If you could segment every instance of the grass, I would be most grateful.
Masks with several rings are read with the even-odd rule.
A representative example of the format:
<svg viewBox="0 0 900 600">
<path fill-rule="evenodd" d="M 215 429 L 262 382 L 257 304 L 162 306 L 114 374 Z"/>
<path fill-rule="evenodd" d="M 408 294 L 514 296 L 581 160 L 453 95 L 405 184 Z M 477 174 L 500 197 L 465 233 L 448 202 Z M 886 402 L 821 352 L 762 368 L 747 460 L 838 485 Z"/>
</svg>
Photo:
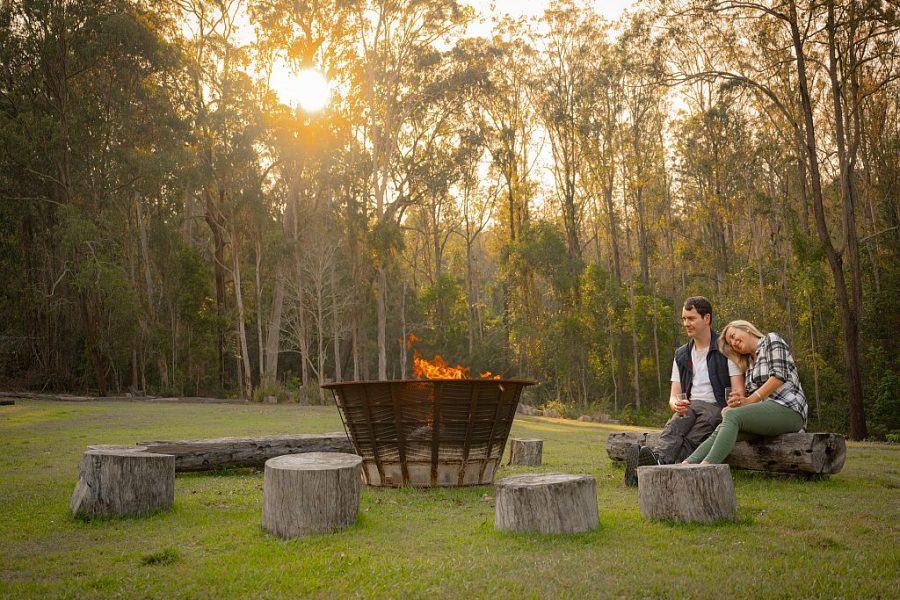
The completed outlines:
<svg viewBox="0 0 900 600">
<path fill-rule="evenodd" d="M 531 417 L 517 419 L 512 436 L 544 438 L 544 470 L 592 474 L 598 479 L 599 529 L 588 533 L 562 536 L 498 533 L 493 530 L 493 488 L 424 489 L 363 489 L 357 525 L 338 533 L 282 542 L 260 528 L 263 475 L 255 469 L 176 475 L 175 509 L 140 519 L 80 521 L 72 518 L 67 507 L 85 446 L 102 443 L 129 444 L 148 439 L 177 439 L 341 430 L 340 420 L 334 407 L 165 404 L 101 402 L 71 403 L 23 400 L 0 410 L 0 598 L 123 598 L 448 597 L 581 598 L 585 597 L 900 598 L 900 446 L 850 442 L 846 466 L 841 474 L 818 480 L 735 471 L 739 517 L 735 524 L 677 525 L 642 520 L 638 511 L 636 490 L 622 485 L 622 469 L 611 465 L 604 450 L 607 434 L 622 427 Z M 497 477 L 534 469 L 503 467 Z"/>
</svg>

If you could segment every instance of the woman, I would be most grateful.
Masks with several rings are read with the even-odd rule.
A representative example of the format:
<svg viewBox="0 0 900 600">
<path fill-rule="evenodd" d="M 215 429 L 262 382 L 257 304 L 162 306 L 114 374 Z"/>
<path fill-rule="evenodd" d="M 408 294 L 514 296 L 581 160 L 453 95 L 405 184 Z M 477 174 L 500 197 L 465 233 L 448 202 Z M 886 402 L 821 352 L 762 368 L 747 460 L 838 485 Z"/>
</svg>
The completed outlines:
<svg viewBox="0 0 900 600">
<path fill-rule="evenodd" d="M 735 362 L 745 372 L 746 396 L 738 392 L 732 393 L 727 400 L 728 407 L 722 410 L 723 421 L 716 429 L 684 462 L 689 463 L 720 464 L 730 454 L 736 442 L 760 436 L 770 436 L 799 431 L 806 425 L 808 409 L 796 366 L 787 343 L 776 333 L 763 334 L 748 321 L 739 320 L 728 323 L 718 341 L 719 351 Z"/>
</svg>

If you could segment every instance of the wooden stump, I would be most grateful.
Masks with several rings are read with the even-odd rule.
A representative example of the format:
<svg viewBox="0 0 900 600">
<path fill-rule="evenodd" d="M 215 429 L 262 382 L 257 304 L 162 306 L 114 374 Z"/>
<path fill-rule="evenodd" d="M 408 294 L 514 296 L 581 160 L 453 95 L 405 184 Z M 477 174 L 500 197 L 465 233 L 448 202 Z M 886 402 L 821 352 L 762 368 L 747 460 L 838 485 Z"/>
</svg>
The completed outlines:
<svg viewBox="0 0 900 600">
<path fill-rule="evenodd" d="M 573 475 L 561 473 L 542 473 L 517 475 L 504 478 L 496 483 L 495 520 L 495 529 L 501 531 L 526 531 L 544 533 L 572 533 L 590 530 L 598 527 L 598 509 L 595 478 L 588 475 Z"/>
<path fill-rule="evenodd" d="M 538 439 L 522 439 L 510 438 L 510 444 L 509 465 L 532 466 L 537 466 L 542 464 L 542 440 Z"/>
<path fill-rule="evenodd" d="M 268 532 L 282 539 L 289 539 L 308 534 L 327 532 L 354 524 L 359 504 L 362 458 L 352 454 L 315 452 L 281 456 L 269 459 L 265 463 L 262 525 Z"/>
<path fill-rule="evenodd" d="M 671 465 L 638 467 L 638 498 L 641 515 L 645 518 L 681 522 L 709 522 L 735 520 L 737 511 L 735 492 L 729 466 L 722 464 L 712 465 Z"/>
<path fill-rule="evenodd" d="M 725 462 L 735 468 L 764 471 L 804 474 L 838 474 L 844 465 L 846 456 L 846 443 L 843 435 L 828 433 L 790 433 L 769 437 L 763 437 L 747 442 L 738 442 Z M 612 461 L 624 461 L 628 447 L 636 443 L 653 447 L 659 438 L 659 433 L 629 431 L 610 433 L 607 443 L 607 454 Z"/>
<path fill-rule="evenodd" d="M 138 447 L 120 447 L 110 446 L 92 448 L 86 451 L 80 466 L 79 479 L 70 501 L 70 507 L 74 515 L 89 518 L 139 516 L 172 507 L 174 497 L 175 460 L 173 456 L 147 452 Z"/>
</svg>

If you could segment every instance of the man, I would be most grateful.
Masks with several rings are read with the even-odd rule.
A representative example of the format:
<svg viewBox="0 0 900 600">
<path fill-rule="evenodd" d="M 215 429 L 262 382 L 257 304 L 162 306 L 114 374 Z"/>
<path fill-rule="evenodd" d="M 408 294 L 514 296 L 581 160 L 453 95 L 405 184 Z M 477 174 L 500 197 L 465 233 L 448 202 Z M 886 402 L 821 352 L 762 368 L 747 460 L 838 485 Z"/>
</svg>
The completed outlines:
<svg viewBox="0 0 900 600">
<path fill-rule="evenodd" d="M 744 392 L 744 377 L 738 366 L 718 351 L 717 345 L 718 335 L 712 328 L 712 306 L 704 296 L 692 296 L 683 303 L 682 322 L 690 341 L 676 350 L 672 368 L 669 406 L 675 413 L 669 420 L 654 447 L 634 445 L 626 455 L 625 483 L 630 486 L 637 486 L 636 466 L 679 463 L 694 451 L 712 432 L 722 420 L 721 411 L 726 405 L 725 389 L 729 387 L 735 392 Z M 683 393 L 687 399 L 680 399 Z"/>
</svg>

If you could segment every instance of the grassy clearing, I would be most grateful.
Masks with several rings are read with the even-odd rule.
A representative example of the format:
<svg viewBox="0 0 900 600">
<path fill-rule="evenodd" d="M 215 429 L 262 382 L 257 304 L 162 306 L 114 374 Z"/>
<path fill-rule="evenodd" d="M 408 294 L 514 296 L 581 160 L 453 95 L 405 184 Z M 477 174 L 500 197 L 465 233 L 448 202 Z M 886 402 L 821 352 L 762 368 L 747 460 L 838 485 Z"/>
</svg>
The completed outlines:
<svg viewBox="0 0 900 600">
<path fill-rule="evenodd" d="M 101 402 L 69 403 L 25 400 L 0 412 L 0 597 L 145 598 L 248 597 L 634 597 L 661 598 L 704 597 L 900 597 L 900 447 L 877 444 L 849 444 L 847 463 L 842 474 L 818 481 L 736 471 L 739 521 L 725 526 L 675 525 L 641 520 L 635 489 L 623 487 L 621 469 L 610 466 L 604 444 L 612 426 L 528 417 L 515 421 L 512 436 L 544 438 L 544 465 L 538 470 L 593 474 L 597 479 L 601 526 L 594 532 L 569 536 L 503 534 L 493 531 L 493 488 L 437 489 L 364 489 L 357 525 L 340 533 L 282 542 L 261 530 L 262 472 L 249 470 L 177 475 L 174 510 L 146 518 L 84 522 L 71 518 L 67 504 L 75 484 L 79 460 L 88 443 L 134 443 L 146 439 L 175 439 L 341 430 L 340 420 L 334 407 L 155 404 Z M 499 477 L 534 469 L 503 467 Z"/>
</svg>

